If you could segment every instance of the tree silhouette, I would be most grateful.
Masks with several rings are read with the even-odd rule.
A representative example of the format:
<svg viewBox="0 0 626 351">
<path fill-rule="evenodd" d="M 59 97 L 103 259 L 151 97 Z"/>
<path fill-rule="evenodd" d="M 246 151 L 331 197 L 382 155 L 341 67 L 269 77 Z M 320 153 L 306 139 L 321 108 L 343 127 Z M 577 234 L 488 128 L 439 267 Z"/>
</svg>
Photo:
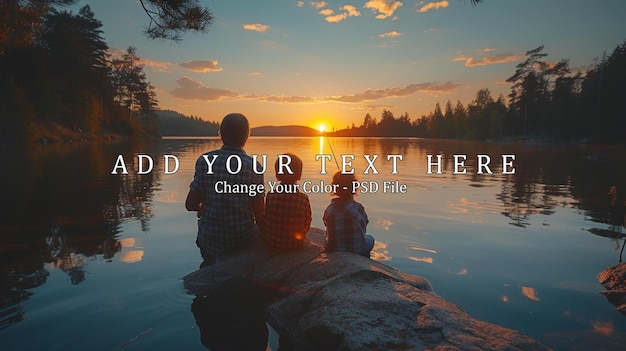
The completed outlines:
<svg viewBox="0 0 626 351">
<path fill-rule="evenodd" d="M 20 34 L 3 41 L 0 59 L 0 140 L 25 141 L 53 141 L 97 138 L 99 134 L 112 132 L 127 135 L 159 135 L 157 119 L 153 113 L 157 103 L 155 89 L 147 80 L 134 48 L 118 59 L 111 61 L 107 43 L 103 38 L 102 25 L 88 6 L 83 6 L 77 14 L 56 8 L 38 9 L 37 18 L 41 20 L 28 30 L 18 26 Z M 6 1 L 1 1 L 0 6 L 16 13 L 32 11 L 30 2 L 10 2 L 15 5 L 9 8 Z M 71 1 L 48 1 L 47 4 L 69 4 Z M 1 33 L 4 28 L 0 24 L 0 38 L 5 33 Z"/>
<path fill-rule="evenodd" d="M 150 21 L 144 33 L 151 39 L 165 39 L 177 41 L 181 40 L 181 35 L 190 30 L 202 33 L 207 31 L 213 20 L 213 16 L 208 8 L 200 6 L 198 0 L 139 0 Z"/>
<path fill-rule="evenodd" d="M 114 100 L 125 108 L 129 123 L 133 129 L 132 134 L 158 135 L 158 123 L 156 114 L 154 112 L 157 106 L 155 87 L 148 82 L 139 58 L 136 53 L 136 49 L 132 46 L 128 48 L 126 53 L 122 55 L 120 59 L 115 59 L 111 61 L 111 81 L 115 95 Z M 140 122 L 138 127 L 135 122 Z"/>
<path fill-rule="evenodd" d="M 68 6 L 74 4 L 78 0 L 15 0 L 11 1 L 3 0 L 0 3 L 0 58 L 9 48 L 24 46 L 32 44 L 35 39 L 36 31 L 43 25 L 43 16 L 49 12 L 52 8 L 59 6 Z"/>
<path fill-rule="evenodd" d="M 526 52 L 526 60 L 517 65 L 515 73 L 505 81 L 512 83 L 511 92 L 509 95 L 510 110 L 514 115 L 523 120 L 522 126 L 524 134 L 536 131 L 539 127 L 541 115 L 543 111 L 543 107 L 546 100 L 547 84 L 546 75 L 549 65 L 542 59 L 549 54 L 543 52 L 544 46 L 542 45 Z"/>
</svg>

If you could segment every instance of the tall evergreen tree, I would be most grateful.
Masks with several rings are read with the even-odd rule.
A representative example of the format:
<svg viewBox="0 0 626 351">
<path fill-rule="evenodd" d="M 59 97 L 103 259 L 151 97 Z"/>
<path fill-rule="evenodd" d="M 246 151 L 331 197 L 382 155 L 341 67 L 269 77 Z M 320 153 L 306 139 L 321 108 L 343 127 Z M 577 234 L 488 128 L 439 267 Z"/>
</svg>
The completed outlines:
<svg viewBox="0 0 626 351">
<path fill-rule="evenodd" d="M 580 97 L 580 88 L 582 77 L 581 72 L 571 76 L 571 72 L 568 60 L 562 60 L 551 69 L 551 78 L 550 101 L 547 110 L 546 131 L 552 135 L 561 138 L 580 137 L 584 132 L 584 128 L 581 122 L 583 117 L 581 114 Z"/>
<path fill-rule="evenodd" d="M 626 39 L 622 44 L 617 46 L 609 56 L 604 55 L 601 61 L 591 70 L 587 73 L 581 85 L 581 102 L 583 106 L 584 116 L 588 118 L 583 125 L 591 125 L 594 131 L 592 137 L 605 140 L 609 138 L 615 140 L 623 140 L 623 134 L 626 127 L 626 106 L 622 100 L 626 94 Z"/>
<path fill-rule="evenodd" d="M 526 60 L 517 65 L 515 73 L 505 81 L 512 83 L 509 104 L 511 113 L 518 118 L 522 119 L 523 133 L 532 132 L 536 132 L 540 126 L 540 121 L 547 97 L 547 82 L 545 78 L 545 73 L 550 66 L 542 59 L 549 54 L 543 53 L 544 46 L 543 45 L 526 52 Z"/>
<path fill-rule="evenodd" d="M 461 102 L 462 101 L 457 100 L 457 103 L 453 109 L 453 114 L 454 136 L 456 138 L 463 138 L 467 137 L 468 123 L 467 118 L 468 120 L 466 109 Z"/>
<path fill-rule="evenodd" d="M 119 59 L 113 59 L 111 63 L 111 80 L 115 96 L 114 98 L 125 110 L 129 123 L 134 124 L 133 119 L 145 128 L 149 129 L 148 134 L 152 135 L 157 133 L 157 120 L 154 111 L 157 105 L 156 94 L 154 87 L 148 82 L 139 58 L 136 53 L 136 49 L 131 46 L 127 50 Z"/>
<path fill-rule="evenodd" d="M 87 5 L 82 7 L 77 15 L 64 11 L 54 11 L 45 17 L 44 27 L 39 39 L 47 57 L 48 66 L 45 79 L 51 82 L 54 92 L 49 92 L 60 102 L 56 110 L 50 109 L 46 112 L 49 116 L 42 117 L 62 122 L 67 125 L 91 131 L 98 130 L 104 115 L 110 89 L 108 78 L 108 46 L 102 36 L 102 23 L 96 19 L 88 4 Z"/>
</svg>

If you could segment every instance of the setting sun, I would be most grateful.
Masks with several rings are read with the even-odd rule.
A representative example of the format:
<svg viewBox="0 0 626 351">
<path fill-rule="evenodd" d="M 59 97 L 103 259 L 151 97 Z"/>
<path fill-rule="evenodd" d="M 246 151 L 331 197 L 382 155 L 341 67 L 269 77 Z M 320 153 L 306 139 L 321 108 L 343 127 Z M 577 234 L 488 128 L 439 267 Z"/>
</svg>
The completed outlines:
<svg viewBox="0 0 626 351">
<path fill-rule="evenodd" d="M 320 125 L 319 125 L 317 129 L 318 129 L 318 131 L 322 133 L 326 132 L 326 126 L 322 124 Z"/>
</svg>

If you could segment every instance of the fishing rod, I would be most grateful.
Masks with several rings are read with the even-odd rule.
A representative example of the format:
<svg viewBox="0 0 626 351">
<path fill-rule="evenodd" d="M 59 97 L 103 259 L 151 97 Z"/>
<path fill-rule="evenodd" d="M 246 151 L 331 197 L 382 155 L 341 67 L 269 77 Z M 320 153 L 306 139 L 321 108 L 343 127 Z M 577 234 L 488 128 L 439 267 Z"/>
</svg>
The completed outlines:
<svg viewBox="0 0 626 351">
<path fill-rule="evenodd" d="M 334 151 L 330 142 L 330 138 L 326 136 L 327 141 L 332 154 L 334 160 L 336 165 L 337 169 L 340 170 L 339 163 L 338 165 L 337 157 L 335 155 Z"/>
<path fill-rule="evenodd" d="M 335 165 L 337 166 L 337 170 L 339 171 L 342 169 L 340 168 L 339 167 L 339 162 L 337 162 L 337 158 L 335 155 L 335 150 L 333 150 L 333 146 L 330 142 L 330 138 L 328 137 L 328 133 L 325 131 L 323 131 L 324 135 L 322 135 L 326 140 L 328 143 L 328 147 L 329 147 L 333 157 L 333 160 L 335 160 Z"/>
</svg>

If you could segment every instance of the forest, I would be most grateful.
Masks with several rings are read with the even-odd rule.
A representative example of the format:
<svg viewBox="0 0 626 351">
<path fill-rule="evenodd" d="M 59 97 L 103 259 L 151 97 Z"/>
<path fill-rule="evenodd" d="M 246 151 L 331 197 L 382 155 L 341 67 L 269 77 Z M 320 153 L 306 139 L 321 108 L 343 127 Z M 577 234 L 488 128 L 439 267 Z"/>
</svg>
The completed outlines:
<svg viewBox="0 0 626 351">
<path fill-rule="evenodd" d="M 207 121 L 198 116 L 187 116 L 171 110 L 160 110 L 155 112 L 158 116 L 160 131 L 162 136 L 197 136 L 201 137 L 214 136 L 218 136 L 219 126 L 219 122 L 211 121 Z"/>
<path fill-rule="evenodd" d="M 140 136 L 158 135 L 158 125 L 154 111 L 157 106 L 156 93 L 153 86 L 147 80 L 135 48 L 129 47 L 122 57 L 111 59 L 108 46 L 102 35 L 102 23 L 96 19 L 87 4 L 76 15 L 66 11 L 52 10 L 43 16 L 43 21 L 28 44 L 5 47 L 0 54 L 0 71 L 3 78 L 0 84 L 0 97 L 3 101 L 1 115 L 2 131 L 0 137 L 22 140 L 43 140 L 58 137 L 66 131 L 68 139 L 72 133 L 83 133 L 86 138 L 105 132 L 113 134 Z"/>
<path fill-rule="evenodd" d="M 379 120 L 367 113 L 360 127 L 355 125 L 327 134 L 333 136 L 406 136 L 432 138 L 560 141 L 623 142 L 626 129 L 626 105 L 623 100 L 626 95 L 626 40 L 608 55 L 603 54 L 601 59 L 585 72 L 572 72 L 567 59 L 563 59 L 555 63 L 547 61 L 543 46 L 527 51 L 525 59 L 516 66 L 516 70 L 506 81 L 512 85 L 507 97 L 502 96 L 494 97 L 488 89 L 480 89 L 473 100 L 465 105 L 460 101 L 453 103 L 448 100 L 443 108 L 438 102 L 433 111 L 414 120 L 410 119 L 407 112 L 396 118 L 390 110 L 383 110 Z"/>
<path fill-rule="evenodd" d="M 111 138 L 122 136 L 139 137 L 157 137 L 161 135 L 157 113 L 158 103 L 154 86 L 147 80 L 136 49 L 131 46 L 118 57 L 113 57 L 103 36 L 102 25 L 87 4 L 75 14 L 63 8 L 75 4 L 77 0 L 20 0 L 16 1 L 0 1 L 0 103 L 0 141 L 17 142 L 40 142 Z M 148 38 L 178 41 L 186 31 L 205 32 L 214 19 L 209 9 L 200 5 L 197 0 L 139 0 L 136 5 L 142 7 L 149 22 L 144 33 Z"/>
</svg>

